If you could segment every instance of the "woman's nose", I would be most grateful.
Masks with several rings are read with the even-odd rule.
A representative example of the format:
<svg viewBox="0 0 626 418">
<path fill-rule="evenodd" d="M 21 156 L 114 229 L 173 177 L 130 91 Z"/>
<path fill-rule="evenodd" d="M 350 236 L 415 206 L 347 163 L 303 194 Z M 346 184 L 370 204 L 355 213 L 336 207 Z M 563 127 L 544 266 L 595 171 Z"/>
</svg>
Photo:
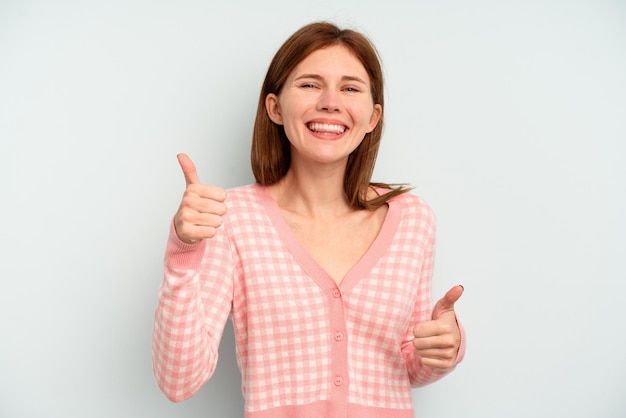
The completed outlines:
<svg viewBox="0 0 626 418">
<path fill-rule="evenodd" d="M 339 94 L 331 89 L 325 89 L 321 94 L 319 100 L 318 107 L 322 110 L 329 112 L 334 112 L 339 111 L 341 107 Z"/>
</svg>

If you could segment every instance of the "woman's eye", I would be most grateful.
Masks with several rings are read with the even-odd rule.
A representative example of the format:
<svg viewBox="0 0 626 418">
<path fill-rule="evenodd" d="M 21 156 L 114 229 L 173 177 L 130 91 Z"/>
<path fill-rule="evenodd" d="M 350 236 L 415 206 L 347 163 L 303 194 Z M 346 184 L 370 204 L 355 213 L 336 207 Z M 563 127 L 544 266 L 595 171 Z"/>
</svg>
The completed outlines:
<svg viewBox="0 0 626 418">
<path fill-rule="evenodd" d="M 306 83 L 301 85 L 301 88 L 307 89 L 311 89 L 315 88 L 315 85 L 311 83 Z"/>
<path fill-rule="evenodd" d="M 346 87 L 344 90 L 351 93 L 358 93 L 360 90 L 358 88 L 352 87 Z"/>
</svg>

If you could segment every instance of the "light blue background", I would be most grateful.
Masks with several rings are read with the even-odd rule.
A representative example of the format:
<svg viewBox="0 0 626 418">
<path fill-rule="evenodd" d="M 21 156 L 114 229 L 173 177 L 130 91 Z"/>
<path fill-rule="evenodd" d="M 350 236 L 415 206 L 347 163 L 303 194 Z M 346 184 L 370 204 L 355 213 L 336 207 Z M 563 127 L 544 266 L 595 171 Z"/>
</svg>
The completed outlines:
<svg viewBox="0 0 626 418">
<path fill-rule="evenodd" d="M 290 33 L 309 21 L 325 19 L 366 32 L 380 50 L 387 79 L 386 130 L 374 180 L 411 183 L 436 211 L 439 227 L 434 296 L 439 297 L 451 286 L 461 282 L 467 289 L 457 308 L 469 335 L 467 359 L 454 373 L 434 385 L 415 391 L 416 417 L 626 417 L 626 329 L 624 309 L 626 237 L 626 4 L 621 1 L 371 1 L 357 0 L 304 2 L 286 1 L 58 1 L 0 1 L 0 335 L 0 417 L 238 417 L 243 409 L 231 327 L 227 327 L 217 374 L 193 399 L 173 405 L 158 391 L 151 372 L 150 335 L 168 226 L 185 186 L 175 155 L 185 151 L 196 161 L 202 181 L 229 187 L 250 183 L 249 145 L 258 92 L 271 56 Z"/>
</svg>

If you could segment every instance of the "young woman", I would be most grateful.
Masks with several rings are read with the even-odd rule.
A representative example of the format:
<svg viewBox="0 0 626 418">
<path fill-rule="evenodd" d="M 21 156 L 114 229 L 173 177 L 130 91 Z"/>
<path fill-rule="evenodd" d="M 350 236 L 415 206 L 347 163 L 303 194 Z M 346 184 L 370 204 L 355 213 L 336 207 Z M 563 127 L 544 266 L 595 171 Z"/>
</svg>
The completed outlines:
<svg viewBox="0 0 626 418">
<path fill-rule="evenodd" d="M 456 285 L 432 308 L 431 283 L 434 255 L 435 223 L 432 211 L 422 199 L 407 192 L 408 188 L 370 182 L 383 128 L 383 77 L 376 50 L 362 34 L 326 23 L 313 23 L 297 31 L 281 47 L 271 63 L 261 91 L 252 142 L 252 167 L 257 183 L 227 190 L 201 183 L 191 160 L 184 154 L 177 156 L 188 185 L 172 225 L 165 258 L 165 278 L 160 288 L 153 333 L 153 361 L 156 380 L 167 397 L 177 402 L 193 395 L 213 374 L 225 321 L 232 318 L 236 337 L 238 364 L 242 374 L 246 418 L 315 417 L 413 417 L 411 387 L 426 385 L 449 373 L 464 355 L 464 334 L 456 319 L 453 307 L 464 289 Z"/>
</svg>

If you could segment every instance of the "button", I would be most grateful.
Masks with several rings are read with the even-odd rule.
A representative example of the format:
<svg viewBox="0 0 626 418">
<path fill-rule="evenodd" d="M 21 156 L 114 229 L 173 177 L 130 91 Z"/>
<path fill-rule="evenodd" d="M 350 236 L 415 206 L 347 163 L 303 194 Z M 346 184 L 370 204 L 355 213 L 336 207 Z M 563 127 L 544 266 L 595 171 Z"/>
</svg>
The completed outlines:
<svg viewBox="0 0 626 418">
<path fill-rule="evenodd" d="M 336 331 L 334 335 L 334 339 L 337 341 L 341 341 L 343 338 L 343 333 L 339 331 Z"/>
<path fill-rule="evenodd" d="M 332 293 L 333 295 L 333 297 L 337 298 L 341 297 L 341 293 L 339 289 L 334 289 Z"/>
<path fill-rule="evenodd" d="M 333 383 L 337 386 L 341 386 L 343 382 L 343 380 L 341 376 L 336 376 L 334 379 Z"/>
</svg>

